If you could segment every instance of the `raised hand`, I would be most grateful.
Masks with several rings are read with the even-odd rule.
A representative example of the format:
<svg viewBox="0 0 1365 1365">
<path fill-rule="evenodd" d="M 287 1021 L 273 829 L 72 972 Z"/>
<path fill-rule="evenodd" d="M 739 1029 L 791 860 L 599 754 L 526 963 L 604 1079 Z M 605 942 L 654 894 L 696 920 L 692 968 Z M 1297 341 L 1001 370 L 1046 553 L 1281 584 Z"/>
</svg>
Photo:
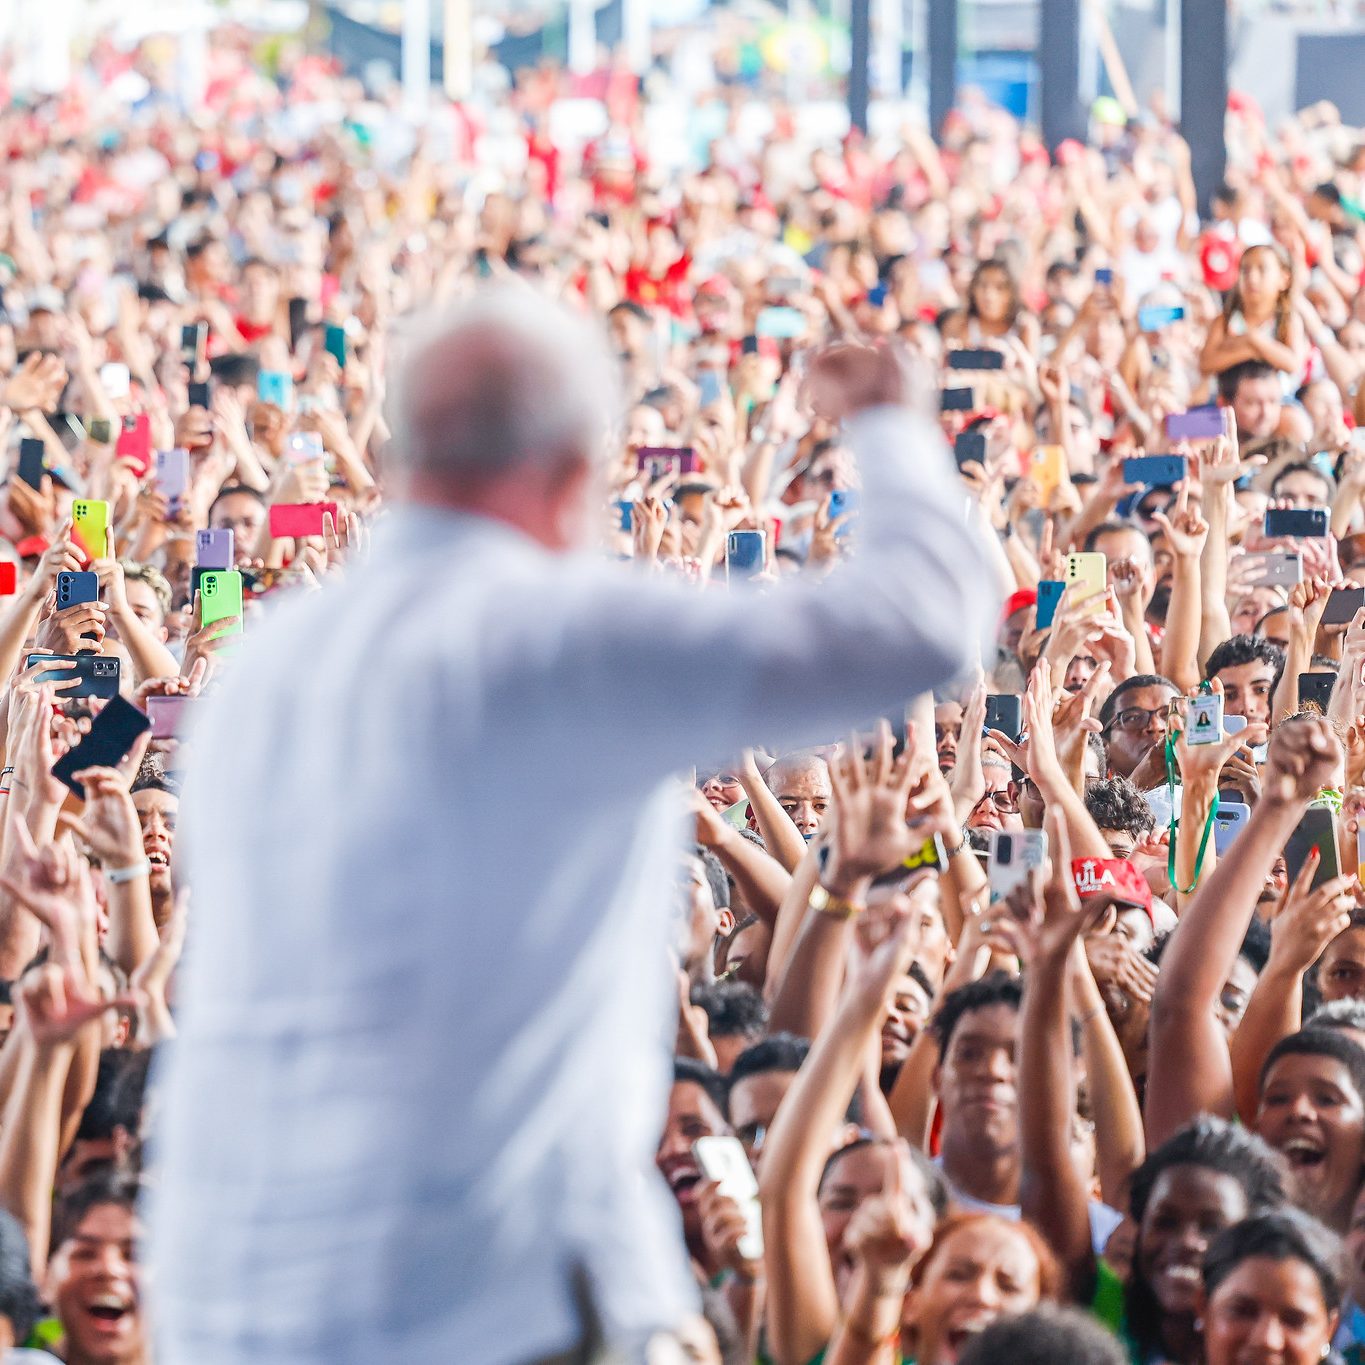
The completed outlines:
<svg viewBox="0 0 1365 1365">
<path fill-rule="evenodd" d="M 897 759 L 892 757 L 893 742 L 889 723 L 879 721 L 869 757 L 865 759 L 855 736 L 829 764 L 836 814 L 831 852 L 824 881 L 830 885 L 852 885 L 896 867 L 923 842 L 912 834 L 906 822 L 907 804 L 913 776 L 909 747 Z"/>
<path fill-rule="evenodd" d="M 1296 718 L 1280 726 L 1270 741 L 1263 779 L 1263 801 L 1280 804 L 1306 802 L 1318 794 L 1335 776 L 1343 762 L 1342 747 L 1324 718 Z"/>
<path fill-rule="evenodd" d="M 1320 863 L 1320 853 L 1314 849 L 1279 903 L 1271 924 L 1271 957 L 1300 973 L 1307 971 L 1334 938 L 1348 927 L 1355 901 L 1352 889 L 1354 877 L 1338 876 L 1313 889 L 1311 883 Z"/>
<path fill-rule="evenodd" d="M 99 1019 L 109 1010 L 135 1007 L 138 998 L 130 993 L 105 1001 L 87 980 L 73 968 L 47 963 L 26 974 L 20 985 L 17 1004 L 20 1020 L 37 1042 L 47 1046 L 55 1046 L 72 1041 L 83 1027 Z"/>
</svg>

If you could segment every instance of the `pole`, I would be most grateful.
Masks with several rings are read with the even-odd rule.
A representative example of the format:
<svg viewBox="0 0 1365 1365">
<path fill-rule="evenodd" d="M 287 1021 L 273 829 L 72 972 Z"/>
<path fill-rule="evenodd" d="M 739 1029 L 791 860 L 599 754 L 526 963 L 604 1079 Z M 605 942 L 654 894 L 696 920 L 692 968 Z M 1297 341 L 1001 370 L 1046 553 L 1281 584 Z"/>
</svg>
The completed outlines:
<svg viewBox="0 0 1365 1365">
<path fill-rule="evenodd" d="M 468 98 L 472 90 L 473 76 L 472 12 L 470 0 L 443 0 L 443 84 L 446 95 L 452 102 L 461 102 Z"/>
<path fill-rule="evenodd" d="M 1040 83 L 1040 120 L 1045 143 L 1051 150 L 1067 138 L 1084 139 L 1086 128 L 1080 100 L 1080 0 L 1047 0 L 1039 8 L 1038 66 Z"/>
<path fill-rule="evenodd" d="M 874 89 L 883 96 L 898 102 L 903 98 L 904 0 L 877 0 L 876 13 L 876 32 L 874 69 L 876 74 Z"/>
<path fill-rule="evenodd" d="M 928 0 L 927 41 L 929 72 L 929 132 L 937 137 L 945 119 L 956 103 L 956 71 L 958 44 L 958 0 Z"/>
<path fill-rule="evenodd" d="M 404 104 L 410 118 L 424 119 L 428 110 L 431 80 L 430 0 L 404 0 L 401 35 L 402 84 Z"/>
<path fill-rule="evenodd" d="M 1228 33 L 1226 5 L 1197 2 L 1180 4 L 1181 64 L 1180 97 L 1181 131 L 1191 150 L 1191 167 L 1200 215 L 1209 215 L 1212 195 L 1226 175 L 1225 123 L 1228 92 Z"/>
<path fill-rule="evenodd" d="M 848 81 L 848 101 L 851 126 L 865 133 L 868 129 L 869 89 L 869 67 L 871 52 L 871 0 L 852 0 L 850 8 L 850 41 L 851 63 Z"/>
<path fill-rule="evenodd" d="M 1167 117 L 1178 121 L 1180 115 L 1180 83 L 1182 70 L 1180 44 L 1180 0 L 1165 0 L 1163 39 L 1164 53 L 1164 88 Z"/>
</svg>

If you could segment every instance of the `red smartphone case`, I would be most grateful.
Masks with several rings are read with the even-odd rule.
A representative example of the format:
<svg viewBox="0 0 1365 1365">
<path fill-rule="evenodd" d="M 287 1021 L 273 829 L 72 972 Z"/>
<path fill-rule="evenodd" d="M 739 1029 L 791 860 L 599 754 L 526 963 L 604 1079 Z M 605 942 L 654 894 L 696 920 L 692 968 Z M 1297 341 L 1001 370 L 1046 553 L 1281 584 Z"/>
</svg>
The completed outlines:
<svg viewBox="0 0 1365 1365">
<path fill-rule="evenodd" d="M 146 413 L 136 415 L 132 429 L 121 428 L 116 443 L 116 455 L 136 462 L 135 470 L 139 478 L 145 478 L 150 468 L 152 457 L 150 419 Z"/>
<path fill-rule="evenodd" d="M 271 536 L 276 539 L 310 537 L 320 537 L 323 533 L 323 513 L 330 513 L 335 527 L 337 516 L 337 504 L 333 502 L 299 504 L 275 504 L 269 508 L 269 527 Z"/>
</svg>

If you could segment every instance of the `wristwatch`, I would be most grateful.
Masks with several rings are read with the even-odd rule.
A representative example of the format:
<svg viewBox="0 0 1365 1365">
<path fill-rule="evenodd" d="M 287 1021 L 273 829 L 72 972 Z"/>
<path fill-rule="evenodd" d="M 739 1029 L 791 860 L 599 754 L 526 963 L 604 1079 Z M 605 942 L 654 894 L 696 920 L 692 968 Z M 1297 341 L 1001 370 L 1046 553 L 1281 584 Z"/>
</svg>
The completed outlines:
<svg viewBox="0 0 1365 1365">
<path fill-rule="evenodd" d="M 831 894 L 823 885 L 816 883 L 809 896 L 809 906 L 818 913 L 825 914 L 840 920 L 849 920 L 861 912 L 865 907 L 858 903 Z"/>
</svg>

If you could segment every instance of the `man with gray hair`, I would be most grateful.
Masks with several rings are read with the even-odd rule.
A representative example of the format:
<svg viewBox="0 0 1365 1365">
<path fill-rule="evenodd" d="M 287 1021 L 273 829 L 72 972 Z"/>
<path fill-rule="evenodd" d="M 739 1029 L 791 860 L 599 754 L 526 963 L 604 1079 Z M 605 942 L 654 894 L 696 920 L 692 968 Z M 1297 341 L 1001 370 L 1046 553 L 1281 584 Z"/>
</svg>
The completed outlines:
<svg viewBox="0 0 1365 1365">
<path fill-rule="evenodd" d="M 547 300 L 516 290 L 484 293 L 412 338 L 397 387 L 389 492 L 400 506 L 376 532 L 371 558 L 336 588 L 289 602 L 249 636 L 196 735 L 197 759 L 179 827 L 197 896 L 179 1036 L 168 1071 L 152 1243 L 163 1365 L 372 1365 L 373 1361 L 516 1362 L 558 1357 L 581 1339 L 585 1284 L 606 1338 L 633 1358 L 651 1332 L 681 1320 L 697 1303 L 671 1200 L 652 1163 L 667 1094 L 677 991 L 665 944 L 684 822 L 673 775 L 697 752 L 733 753 L 761 732 L 791 746 L 823 742 L 961 670 L 993 618 L 962 493 L 935 427 L 904 410 L 901 372 L 890 352 L 843 345 L 812 361 L 806 382 L 813 409 L 843 426 L 865 476 L 860 554 L 819 583 L 705 593 L 669 576 L 643 577 L 587 554 L 603 506 L 599 448 L 617 401 L 603 338 Z M 597 803 L 585 808 L 580 781 L 591 767 Z"/>
</svg>

